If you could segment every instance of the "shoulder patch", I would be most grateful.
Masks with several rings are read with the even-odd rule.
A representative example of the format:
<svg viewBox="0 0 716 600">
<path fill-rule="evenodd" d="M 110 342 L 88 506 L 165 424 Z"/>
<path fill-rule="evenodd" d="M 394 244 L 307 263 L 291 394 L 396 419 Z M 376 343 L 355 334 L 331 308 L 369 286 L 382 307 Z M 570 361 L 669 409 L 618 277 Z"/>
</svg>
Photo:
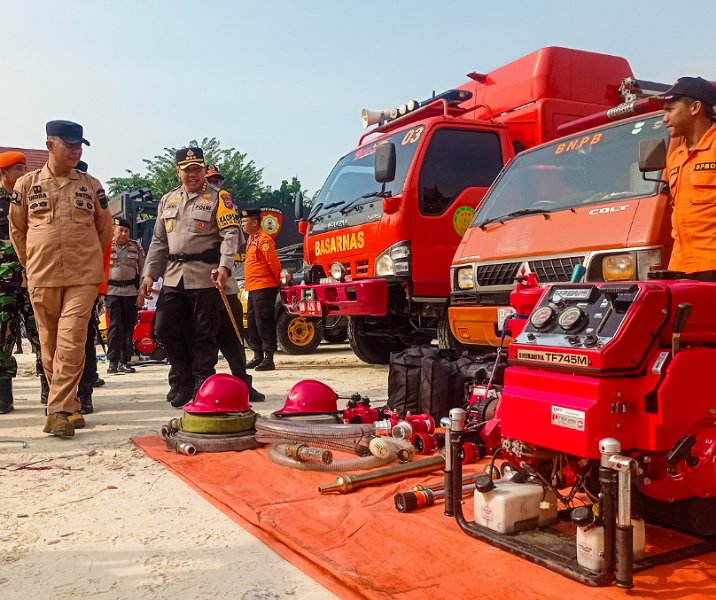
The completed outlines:
<svg viewBox="0 0 716 600">
<path fill-rule="evenodd" d="M 265 242 L 264 241 L 260 249 L 264 252 L 267 252 L 270 248 L 270 247 L 269 243 Z"/>
<path fill-rule="evenodd" d="M 234 207 L 231 196 L 229 192 L 225 190 L 221 190 L 219 193 L 219 196 L 222 202 L 227 209 L 233 209 Z"/>
<path fill-rule="evenodd" d="M 17 205 L 21 205 L 21 197 L 19 192 L 17 191 L 13 191 L 9 198 L 11 202 Z"/>
<path fill-rule="evenodd" d="M 222 201 L 218 203 L 216 211 L 216 219 L 219 230 L 222 230 L 227 227 L 233 226 L 238 227 L 240 224 L 238 214 L 231 200 L 230 195 L 226 193 L 229 199 L 228 202 L 220 195 Z"/>
<path fill-rule="evenodd" d="M 102 209 L 106 209 L 108 205 L 106 194 L 103 188 L 100 187 L 95 193 L 96 199 L 99 203 Z"/>
</svg>

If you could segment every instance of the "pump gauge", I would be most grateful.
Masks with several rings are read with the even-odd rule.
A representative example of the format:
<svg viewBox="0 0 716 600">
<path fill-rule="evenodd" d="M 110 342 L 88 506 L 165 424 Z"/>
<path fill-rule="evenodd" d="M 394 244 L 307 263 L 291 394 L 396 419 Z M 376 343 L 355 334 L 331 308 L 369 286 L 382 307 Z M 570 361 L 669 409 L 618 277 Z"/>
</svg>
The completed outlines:
<svg viewBox="0 0 716 600">
<path fill-rule="evenodd" d="M 531 316 L 530 319 L 531 324 L 537 329 L 542 329 L 548 326 L 553 321 L 555 314 L 555 312 L 553 308 L 549 306 L 542 306 L 534 311 Z"/>
<path fill-rule="evenodd" d="M 564 330 L 567 331 L 575 329 L 583 323 L 585 315 L 581 308 L 574 306 L 570 306 L 562 311 L 559 316 L 558 321 L 559 326 Z"/>
</svg>

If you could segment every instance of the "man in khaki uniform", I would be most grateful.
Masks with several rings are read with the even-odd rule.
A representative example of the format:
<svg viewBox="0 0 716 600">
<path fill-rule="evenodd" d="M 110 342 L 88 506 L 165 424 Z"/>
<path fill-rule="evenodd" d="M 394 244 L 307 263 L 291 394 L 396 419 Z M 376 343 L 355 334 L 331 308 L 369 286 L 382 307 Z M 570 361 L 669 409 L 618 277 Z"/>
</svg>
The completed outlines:
<svg viewBox="0 0 716 600">
<path fill-rule="evenodd" d="M 137 316 L 138 282 L 144 267 L 144 250 L 138 242 L 130 239 L 130 224 L 125 218 L 116 218 L 114 222 L 114 233 L 110 256 L 108 288 L 105 300 L 105 306 L 109 320 L 107 357 L 109 361 L 108 373 L 135 373 L 134 369 L 130 364 L 132 352 L 132 338 Z"/>
<path fill-rule="evenodd" d="M 240 234 L 238 216 L 230 197 L 220 197 L 219 191 L 205 182 L 206 169 L 202 148 L 185 148 L 176 152 L 177 169 L 182 185 L 169 192 L 160 200 L 157 220 L 145 264 L 140 292 L 146 298 L 150 298 L 153 282 L 163 275 L 164 283 L 157 305 L 155 332 L 166 349 L 169 360 L 177 376 L 169 395 L 172 406 L 181 407 L 192 399 L 201 383 L 214 373 L 218 355 L 216 336 L 220 322 L 219 315 L 223 309 L 219 293 L 216 288 L 224 289 L 233 267 Z M 219 269 L 215 283 L 211 277 L 212 269 Z"/>
<path fill-rule="evenodd" d="M 82 155 L 82 144 L 90 144 L 84 139 L 81 125 L 68 121 L 49 121 L 46 126 L 49 160 L 43 168 L 27 174 L 17 181 L 10 213 L 11 239 L 20 261 L 26 269 L 29 290 L 39 331 L 44 369 L 50 388 L 44 432 L 63 437 L 73 436 L 75 427 L 84 426 L 77 394 L 77 388 L 85 361 L 84 349 L 88 321 L 100 284 L 104 281 L 103 250 L 112 238 L 111 216 L 107 208 L 107 198 L 100 182 L 93 177 L 74 169 Z"/>
</svg>

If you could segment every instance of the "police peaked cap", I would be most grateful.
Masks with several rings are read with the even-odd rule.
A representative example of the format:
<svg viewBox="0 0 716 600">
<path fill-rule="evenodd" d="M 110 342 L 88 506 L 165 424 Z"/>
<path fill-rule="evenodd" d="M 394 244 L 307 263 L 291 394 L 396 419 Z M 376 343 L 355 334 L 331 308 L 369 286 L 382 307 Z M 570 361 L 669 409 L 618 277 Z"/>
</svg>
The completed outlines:
<svg viewBox="0 0 716 600">
<path fill-rule="evenodd" d="M 193 164 L 205 167 L 204 158 L 204 154 L 202 149 L 198 147 L 191 147 L 189 148 L 183 148 L 176 151 L 176 164 L 180 169 L 184 169 Z"/>
</svg>

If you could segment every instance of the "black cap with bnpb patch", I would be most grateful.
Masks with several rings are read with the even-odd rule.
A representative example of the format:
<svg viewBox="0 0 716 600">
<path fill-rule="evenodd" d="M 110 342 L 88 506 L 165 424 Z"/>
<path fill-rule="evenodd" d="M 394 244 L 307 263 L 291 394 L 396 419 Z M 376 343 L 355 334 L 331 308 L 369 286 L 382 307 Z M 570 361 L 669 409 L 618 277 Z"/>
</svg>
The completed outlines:
<svg viewBox="0 0 716 600">
<path fill-rule="evenodd" d="M 243 209 L 245 210 L 241 210 L 240 215 L 241 218 L 260 218 L 261 214 L 261 210 L 259 209 Z"/>
<path fill-rule="evenodd" d="M 83 136 L 83 127 L 77 123 L 64 120 L 55 120 L 47 122 L 46 126 L 46 133 L 48 137 L 52 136 L 61 138 L 66 144 L 84 144 L 89 146 L 90 144 Z"/>
<path fill-rule="evenodd" d="M 708 81 L 700 77 L 680 77 L 673 86 L 661 95 L 656 96 L 656 100 L 669 101 L 682 97 L 686 97 L 700 101 L 711 106 L 716 105 L 716 88 Z"/>
</svg>

